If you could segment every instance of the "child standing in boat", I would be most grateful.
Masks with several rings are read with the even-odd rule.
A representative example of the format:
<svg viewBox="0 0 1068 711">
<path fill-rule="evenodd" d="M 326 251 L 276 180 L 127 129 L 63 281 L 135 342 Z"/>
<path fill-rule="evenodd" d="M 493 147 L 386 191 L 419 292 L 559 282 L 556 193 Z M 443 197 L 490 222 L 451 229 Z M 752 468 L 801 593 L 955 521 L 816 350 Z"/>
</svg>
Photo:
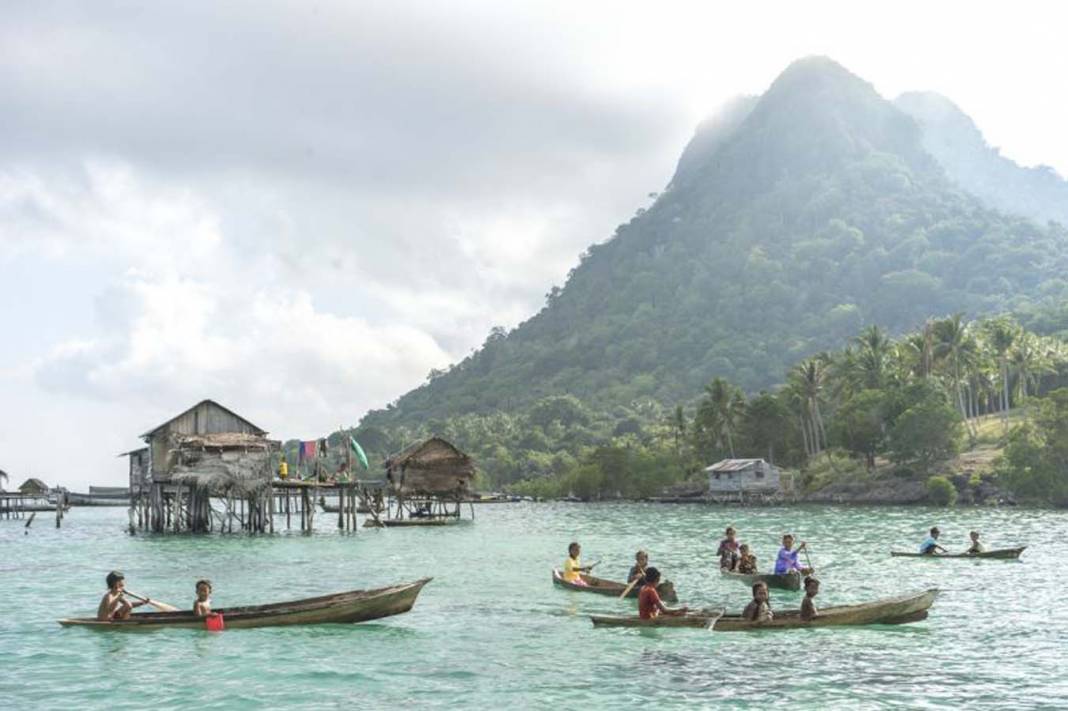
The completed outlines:
<svg viewBox="0 0 1068 711">
<path fill-rule="evenodd" d="M 202 617 L 210 615 L 212 613 L 210 596 L 212 591 L 212 585 L 210 581 L 206 579 L 198 580 L 195 586 L 196 594 L 193 610 L 196 615 Z"/>
<path fill-rule="evenodd" d="M 727 527 L 725 534 L 725 538 L 720 541 L 717 551 L 720 562 L 720 568 L 726 570 L 734 570 L 738 560 L 739 543 L 736 539 L 736 530 L 732 527 Z"/>
<path fill-rule="evenodd" d="M 648 567 L 645 572 L 645 583 L 640 592 L 638 600 L 639 606 L 639 618 L 644 619 L 652 619 L 662 614 L 670 616 L 684 615 L 688 611 L 687 607 L 671 609 L 664 606 L 656 588 L 660 580 L 660 572 L 654 567 Z"/>
</svg>

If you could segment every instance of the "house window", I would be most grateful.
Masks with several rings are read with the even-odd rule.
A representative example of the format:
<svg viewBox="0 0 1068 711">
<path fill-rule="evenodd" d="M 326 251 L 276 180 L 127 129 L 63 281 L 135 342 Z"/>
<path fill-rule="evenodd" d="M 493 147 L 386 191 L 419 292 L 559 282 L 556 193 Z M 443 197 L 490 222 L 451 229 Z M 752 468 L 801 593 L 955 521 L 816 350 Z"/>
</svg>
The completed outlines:
<svg viewBox="0 0 1068 711">
<path fill-rule="evenodd" d="M 715 475 L 714 474 L 716 480 L 720 480 L 721 477 L 719 472 L 716 472 Z"/>
<path fill-rule="evenodd" d="M 756 479 L 763 479 L 764 477 L 764 472 L 762 471 L 756 471 L 755 475 Z"/>
</svg>

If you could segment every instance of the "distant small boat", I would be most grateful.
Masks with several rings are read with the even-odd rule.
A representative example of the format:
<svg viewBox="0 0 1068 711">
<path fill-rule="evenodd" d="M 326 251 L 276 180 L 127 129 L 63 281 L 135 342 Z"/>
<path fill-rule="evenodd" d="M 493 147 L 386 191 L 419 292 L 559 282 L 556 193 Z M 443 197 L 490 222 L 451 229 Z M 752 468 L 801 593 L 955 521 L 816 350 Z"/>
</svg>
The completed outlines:
<svg viewBox="0 0 1068 711">
<path fill-rule="evenodd" d="M 564 580 L 561 572 L 557 569 L 553 569 L 552 574 L 553 583 L 558 586 L 577 591 L 619 597 L 629 584 L 600 578 L 586 574 L 579 576 L 588 584 L 580 585 Z M 665 580 L 657 586 L 657 590 L 662 600 L 673 603 L 678 601 L 673 583 Z M 637 598 L 640 591 L 640 585 L 636 584 L 631 589 L 627 596 L 629 598 Z"/>
<path fill-rule="evenodd" d="M 218 609 L 214 611 L 223 615 L 226 629 L 295 625 L 363 622 L 404 613 L 412 608 L 420 591 L 432 578 L 427 578 L 413 582 L 372 590 L 358 590 L 280 603 Z M 92 618 L 61 619 L 58 623 L 64 626 L 82 626 L 97 629 L 114 629 L 205 628 L 205 618 L 197 616 L 190 611 L 134 613 L 124 620 L 102 621 Z"/>
<path fill-rule="evenodd" d="M 409 527 L 446 526 L 459 523 L 461 519 L 451 516 L 447 517 L 412 518 L 406 519 L 392 519 L 380 518 L 376 520 L 369 518 L 364 522 L 364 527 Z"/>
<path fill-rule="evenodd" d="M 722 615 L 718 612 L 702 612 L 673 616 L 663 615 L 650 619 L 642 619 L 636 616 L 590 616 L 594 627 L 685 627 L 702 628 L 711 625 L 714 631 L 772 630 L 811 627 L 883 624 L 902 624 L 924 620 L 928 615 L 928 611 L 938 594 L 938 589 L 930 589 L 920 593 L 902 597 L 885 599 L 862 604 L 840 606 L 821 609 L 814 619 L 807 621 L 801 619 L 799 610 L 775 612 L 774 619 L 764 622 L 755 622 L 745 619 L 740 615 Z"/>
<path fill-rule="evenodd" d="M 1027 546 L 1022 547 L 990 550 L 979 553 L 966 553 L 924 554 L 920 553 L 891 551 L 890 555 L 894 557 L 911 557 L 931 559 L 973 559 L 980 558 L 1003 559 L 1018 559 Z"/>
<path fill-rule="evenodd" d="M 340 505 L 336 502 L 328 502 L 321 496 L 319 504 L 325 513 L 340 513 Z M 362 514 L 371 514 L 372 512 L 370 507 L 363 504 L 358 504 L 356 510 L 357 513 Z M 385 509 L 383 505 L 379 505 L 375 512 L 376 513 L 382 513 Z"/>
<path fill-rule="evenodd" d="M 775 588 L 798 592 L 801 588 L 802 576 L 796 571 L 784 574 L 747 574 L 721 569 L 722 577 L 744 583 L 750 586 L 761 580 L 770 588 Z"/>
</svg>

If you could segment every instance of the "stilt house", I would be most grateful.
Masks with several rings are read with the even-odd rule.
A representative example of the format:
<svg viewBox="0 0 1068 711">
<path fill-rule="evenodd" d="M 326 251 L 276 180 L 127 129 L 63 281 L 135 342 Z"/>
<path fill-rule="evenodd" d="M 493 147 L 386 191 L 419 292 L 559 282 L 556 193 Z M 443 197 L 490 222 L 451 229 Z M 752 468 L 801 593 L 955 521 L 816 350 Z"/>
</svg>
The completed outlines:
<svg viewBox="0 0 1068 711">
<path fill-rule="evenodd" d="M 204 531 L 212 528 L 210 497 L 225 499 L 230 507 L 235 500 L 249 503 L 249 517 L 266 515 L 259 510 L 269 495 L 272 475 L 271 454 L 280 448 L 280 442 L 267 439 L 267 432 L 234 412 L 211 400 L 205 400 L 142 435 L 147 447 L 126 453 L 130 458 L 130 491 L 143 526 L 159 532 L 166 529 Z"/>
<path fill-rule="evenodd" d="M 714 496 L 733 495 L 741 496 L 748 494 L 770 495 L 780 491 L 780 470 L 762 459 L 725 459 L 706 468 L 705 471 L 708 475 L 709 493 Z"/>
<path fill-rule="evenodd" d="M 385 463 L 387 486 L 391 497 L 385 525 L 405 525 L 446 523 L 460 518 L 460 503 L 471 498 L 471 482 L 476 474 L 474 460 L 441 437 L 433 437 L 390 456 Z"/>
</svg>

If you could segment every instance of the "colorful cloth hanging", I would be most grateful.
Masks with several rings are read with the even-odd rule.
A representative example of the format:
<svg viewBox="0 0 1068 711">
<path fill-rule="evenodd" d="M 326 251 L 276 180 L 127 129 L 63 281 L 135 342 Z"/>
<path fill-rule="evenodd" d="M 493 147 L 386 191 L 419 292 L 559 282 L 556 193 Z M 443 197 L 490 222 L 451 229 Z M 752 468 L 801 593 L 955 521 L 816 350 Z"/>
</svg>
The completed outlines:
<svg viewBox="0 0 1068 711">
<path fill-rule="evenodd" d="M 316 441 L 306 441 L 300 443 L 299 454 L 300 461 L 303 461 L 316 458 Z"/>
</svg>

